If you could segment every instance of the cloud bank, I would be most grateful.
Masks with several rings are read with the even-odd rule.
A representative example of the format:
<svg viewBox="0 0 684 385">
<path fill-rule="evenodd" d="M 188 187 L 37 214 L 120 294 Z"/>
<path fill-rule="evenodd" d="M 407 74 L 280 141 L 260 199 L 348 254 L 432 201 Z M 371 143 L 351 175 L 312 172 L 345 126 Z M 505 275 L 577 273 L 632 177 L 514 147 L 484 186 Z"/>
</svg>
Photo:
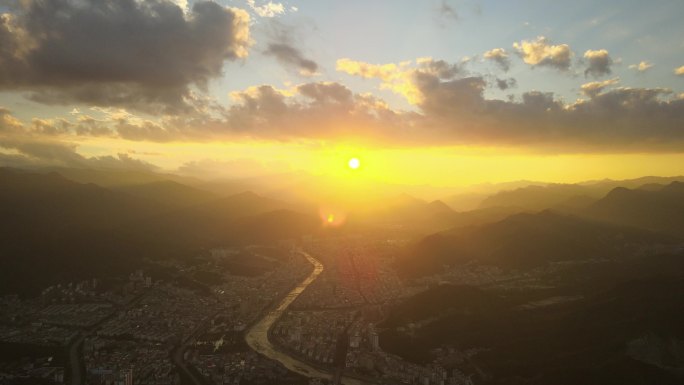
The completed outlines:
<svg viewBox="0 0 684 385">
<path fill-rule="evenodd" d="M 246 57 L 251 43 L 249 31 L 249 15 L 244 11 L 224 7 L 212 1 L 198 1 L 187 13 L 174 2 L 163 0 L 120 0 L 111 2 L 91 0 L 52 0 L 48 1 L 21 1 L 0 17 L 0 90 L 29 91 L 31 99 L 48 104 L 84 103 L 91 105 L 116 106 L 156 113 L 177 113 L 192 110 L 195 99 L 191 85 L 203 89 L 209 80 L 221 75 L 224 62 Z"/>
<path fill-rule="evenodd" d="M 121 110 L 108 110 L 106 119 L 94 119 L 82 113 L 68 119 L 37 121 L 22 130 L 38 135 L 100 135 L 136 140 L 160 141 L 203 141 L 251 138 L 270 140 L 352 140 L 356 142 L 380 143 L 385 146 L 420 146 L 473 145 L 517 147 L 539 152 L 647 152 L 680 151 L 684 145 L 684 98 L 667 89 L 619 87 L 619 78 L 590 82 L 580 87 L 582 98 L 569 103 L 550 92 L 530 91 L 522 93 L 520 97 L 504 100 L 487 98 L 486 91 L 491 87 L 502 87 L 500 79 L 469 73 L 460 64 L 431 59 L 420 59 L 413 62 L 374 64 L 342 58 L 338 63 L 338 70 L 351 75 L 374 81 L 403 97 L 416 108 L 410 111 L 397 110 L 373 95 L 355 93 L 340 82 L 309 82 L 283 89 L 267 84 L 232 93 L 233 104 L 209 114 L 195 114 L 147 120 Z M 11 136 L 19 123 L 6 110 L 4 116 L 5 136 Z M 508 87 L 515 81 L 511 78 L 504 81 Z M 12 148 L 22 151 L 26 149 L 15 144 Z"/>
</svg>

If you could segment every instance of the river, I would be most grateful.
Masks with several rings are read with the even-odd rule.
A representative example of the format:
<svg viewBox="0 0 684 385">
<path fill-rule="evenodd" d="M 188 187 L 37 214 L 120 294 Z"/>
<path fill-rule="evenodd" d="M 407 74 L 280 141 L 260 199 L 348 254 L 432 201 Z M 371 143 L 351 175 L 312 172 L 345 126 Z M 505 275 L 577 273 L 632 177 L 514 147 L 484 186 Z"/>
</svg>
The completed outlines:
<svg viewBox="0 0 684 385">
<path fill-rule="evenodd" d="M 268 331 L 297 297 L 323 272 L 324 268 L 320 262 L 305 252 L 299 251 L 314 267 L 313 271 L 279 303 L 277 307 L 269 313 L 249 330 L 246 336 L 246 342 L 251 348 L 269 358 L 278 361 L 288 369 L 292 371 L 311 378 L 333 379 L 333 375 L 329 372 L 318 369 L 284 352 L 277 349 L 268 339 Z M 356 379 L 346 377 L 342 377 L 341 382 L 346 385 L 360 385 L 364 383 Z"/>
</svg>

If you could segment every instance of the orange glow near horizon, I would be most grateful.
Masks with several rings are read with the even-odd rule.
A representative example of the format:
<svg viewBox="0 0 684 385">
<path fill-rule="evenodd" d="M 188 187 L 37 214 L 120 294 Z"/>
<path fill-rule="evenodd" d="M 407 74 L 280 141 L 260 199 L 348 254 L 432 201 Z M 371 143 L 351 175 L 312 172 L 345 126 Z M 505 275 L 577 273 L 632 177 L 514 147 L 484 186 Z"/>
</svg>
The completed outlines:
<svg viewBox="0 0 684 385">
<path fill-rule="evenodd" d="M 104 156 L 112 153 L 129 154 L 160 167 L 162 171 L 174 173 L 184 165 L 207 161 L 217 163 L 216 167 L 205 175 L 189 174 L 198 178 L 215 179 L 234 179 L 275 175 L 304 174 L 317 178 L 335 194 L 363 190 L 370 185 L 383 184 L 397 186 L 433 186 L 443 188 L 461 188 L 476 184 L 528 180 L 558 183 L 571 183 L 602 178 L 627 179 L 650 175 L 671 176 L 684 174 L 684 154 L 672 153 L 659 154 L 645 153 L 612 154 L 594 153 L 562 154 L 555 155 L 527 152 L 523 149 L 465 146 L 435 147 L 383 147 L 379 145 L 357 145 L 346 142 L 319 141 L 281 142 L 260 141 L 222 142 L 182 142 L 162 143 L 100 138 L 92 138 L 80 144 L 77 151 L 84 156 Z M 358 169 L 350 166 L 351 159 L 358 159 Z"/>
</svg>

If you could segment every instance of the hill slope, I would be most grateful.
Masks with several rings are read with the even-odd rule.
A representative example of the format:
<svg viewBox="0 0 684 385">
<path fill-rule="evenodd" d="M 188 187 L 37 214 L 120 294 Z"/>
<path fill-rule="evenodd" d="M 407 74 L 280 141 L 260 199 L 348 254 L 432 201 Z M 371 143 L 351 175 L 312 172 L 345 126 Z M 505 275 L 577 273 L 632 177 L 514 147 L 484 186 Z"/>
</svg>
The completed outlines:
<svg viewBox="0 0 684 385">
<path fill-rule="evenodd" d="M 268 242 L 314 232 L 321 228 L 317 218 L 291 210 L 287 204 L 246 193 L 178 209 L 166 201 L 179 192 L 184 197 L 189 190 L 192 197 L 203 196 L 188 188 L 166 183 L 153 185 L 151 189 L 156 194 L 133 194 L 106 189 L 96 185 L 76 183 L 55 173 L 41 174 L 5 169 L 0 169 L 0 245 L 0 292 L 32 293 L 52 283 L 130 271 L 145 258 L 189 257 L 213 247 Z"/>
<path fill-rule="evenodd" d="M 587 208 L 584 212 L 587 216 L 611 222 L 639 227 L 684 237 L 684 182 L 673 182 L 658 189 L 651 188 L 645 189 L 638 189 L 616 188 L 604 197 Z"/>
<path fill-rule="evenodd" d="M 614 258 L 633 254 L 652 244 L 672 241 L 667 237 L 658 235 L 642 230 L 612 225 L 560 214 L 548 211 L 534 214 L 516 214 L 498 222 L 434 234 L 424 238 L 408 250 L 398 261 L 398 268 L 406 277 L 414 277 L 442 271 L 444 267 L 468 263 L 485 264 L 508 268 L 529 268 L 543 265 L 550 262 L 575 261 L 594 259 Z"/>
<path fill-rule="evenodd" d="M 479 208 L 494 207 L 517 207 L 537 211 L 562 206 L 577 196 L 581 196 L 586 200 L 587 198 L 600 199 L 613 189 L 621 187 L 634 189 L 644 185 L 655 184 L 668 184 L 674 181 L 684 181 L 684 177 L 680 176 L 672 177 L 656 177 L 651 176 L 627 180 L 609 180 L 593 181 L 575 184 L 564 184 L 532 185 L 515 189 L 501 191 L 488 197 L 482 201 Z"/>
</svg>

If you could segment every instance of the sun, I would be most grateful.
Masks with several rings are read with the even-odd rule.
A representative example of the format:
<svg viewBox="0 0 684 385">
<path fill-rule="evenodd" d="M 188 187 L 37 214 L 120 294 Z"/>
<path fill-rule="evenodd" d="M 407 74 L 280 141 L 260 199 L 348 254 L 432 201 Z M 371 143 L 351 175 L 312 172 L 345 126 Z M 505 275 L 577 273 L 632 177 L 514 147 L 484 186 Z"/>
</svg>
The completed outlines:
<svg viewBox="0 0 684 385">
<path fill-rule="evenodd" d="M 348 160 L 348 166 L 352 169 L 358 169 L 360 166 L 360 160 L 357 158 L 355 157 Z"/>
</svg>

